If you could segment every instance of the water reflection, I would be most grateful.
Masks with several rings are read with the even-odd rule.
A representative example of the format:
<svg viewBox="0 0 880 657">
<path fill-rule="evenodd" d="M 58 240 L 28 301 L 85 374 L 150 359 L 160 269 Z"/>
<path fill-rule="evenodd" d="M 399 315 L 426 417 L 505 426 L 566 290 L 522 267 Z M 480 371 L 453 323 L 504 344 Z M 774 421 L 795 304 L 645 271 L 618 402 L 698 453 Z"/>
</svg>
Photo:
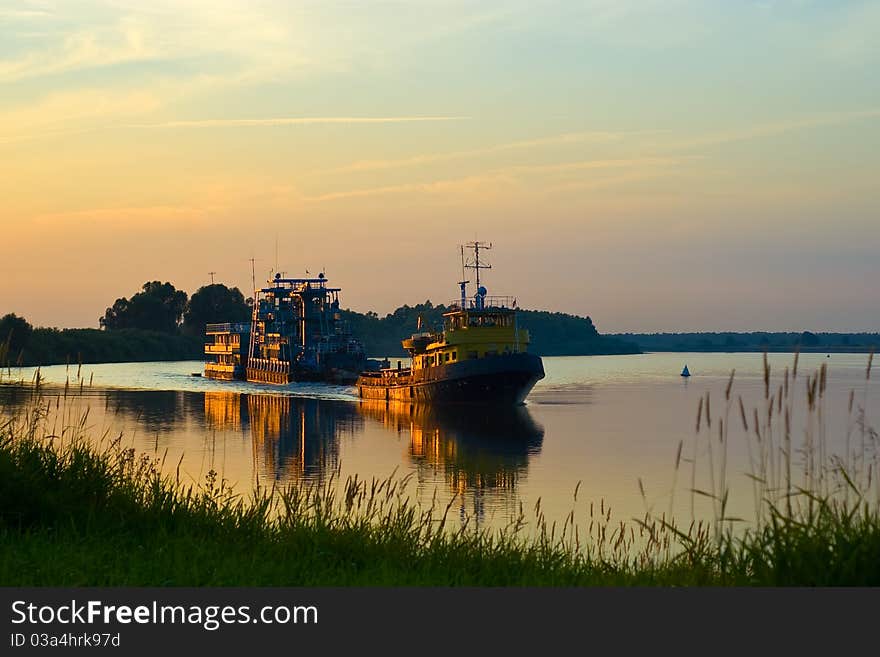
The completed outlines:
<svg viewBox="0 0 880 657">
<path fill-rule="evenodd" d="M 450 493 L 458 496 L 460 514 L 471 513 L 478 521 L 484 518 L 487 499 L 515 512 L 516 486 L 526 476 L 530 458 L 541 451 L 544 430 L 524 407 L 506 408 L 435 407 L 380 401 L 364 400 L 358 406 L 364 415 L 379 421 L 388 429 L 409 435 L 408 458 L 416 467 L 420 482 L 444 481 Z"/>
<path fill-rule="evenodd" d="M 762 354 L 672 354 L 631 356 L 562 357 L 545 359 L 546 376 L 530 394 L 527 408 L 499 417 L 488 417 L 467 409 L 440 411 L 403 407 L 363 406 L 341 388 L 312 386 L 306 391 L 323 399 L 277 398 L 297 391 L 249 384 L 227 384 L 190 376 L 194 363 L 138 363 L 89 366 L 83 373 L 86 383 L 94 376 L 95 386 L 71 384 L 66 399 L 64 381 L 76 372 L 59 365 L 42 369 L 48 381 L 41 389 L 41 406 L 49 432 L 90 412 L 85 430 L 92 437 L 122 435 L 126 445 L 164 459 L 170 474 L 188 482 L 201 482 L 212 468 L 244 494 L 255 481 L 283 483 L 322 476 L 339 466 L 343 480 L 350 475 L 382 479 L 396 469 L 398 477 L 412 475 L 409 496 L 429 504 L 435 491 L 442 507 L 452 498 L 472 516 L 485 510 L 486 524 L 503 525 L 506 510 L 522 501 L 530 515 L 539 497 L 547 518 L 562 522 L 574 506 L 572 494 L 580 481 L 578 511 L 601 499 L 613 507 L 615 518 L 641 517 L 646 509 L 636 481 L 643 480 L 650 503 L 662 512 L 673 502 L 670 494 L 678 445 L 684 440 L 684 457 L 693 458 L 694 419 L 698 401 L 709 393 L 722 414 L 730 371 L 735 368 L 734 399 L 742 395 L 746 409 L 765 407 Z M 822 424 L 829 455 L 848 453 L 848 440 L 858 429 L 853 418 L 864 408 L 865 426 L 877 426 L 880 392 L 875 375 L 866 383 L 866 355 L 832 354 Z M 753 512 L 750 458 L 740 422 L 731 417 L 731 438 L 727 464 L 731 492 L 728 513 L 748 518 Z M 34 399 L 34 387 L 6 382 L 32 379 L 32 370 L 0 376 L 0 421 L 30 409 Z M 696 481 L 683 474 L 678 477 L 673 511 L 680 521 L 690 517 L 691 488 L 710 489 L 707 444 L 697 442 Z M 806 429 L 805 392 L 801 382 L 799 407 L 792 419 L 792 436 L 803 442 Z M 790 355 L 768 355 L 775 387 L 793 363 Z M 825 354 L 801 354 L 798 368 L 810 373 L 828 361 Z M 686 361 L 693 376 L 684 380 L 679 375 Z M 852 411 L 848 411 L 850 390 L 856 390 Z M 713 517 L 710 503 L 703 508 Z"/>
<path fill-rule="evenodd" d="M 172 432 L 178 430 L 186 424 L 188 420 L 200 420 L 203 410 L 199 395 L 178 391 L 164 391 L 154 390 L 144 391 L 122 390 L 108 390 L 97 393 L 104 395 L 105 412 L 111 415 L 123 415 L 135 421 L 144 429 L 151 434 Z"/>
<path fill-rule="evenodd" d="M 204 397 L 204 414 L 206 427 L 215 430 L 249 432 L 252 441 L 255 479 L 259 482 L 268 478 L 280 483 L 304 479 L 319 480 L 337 469 L 339 462 L 339 445 L 341 436 L 355 434 L 362 428 L 363 420 L 352 405 L 347 403 L 281 396 L 244 394 L 229 392 L 205 392 Z"/>
<path fill-rule="evenodd" d="M 70 418 L 90 409 L 89 424 L 99 436 L 108 426 L 127 435 L 137 449 L 164 456 L 197 482 L 213 469 L 239 486 L 248 482 L 265 486 L 302 481 L 321 481 L 339 469 L 343 479 L 349 475 L 384 477 L 397 468 L 398 476 L 413 474 L 418 496 L 428 502 L 436 490 L 441 505 L 454 498 L 459 512 L 481 521 L 491 508 L 516 512 L 521 485 L 527 475 L 531 458 L 541 451 L 545 431 L 524 407 L 508 409 L 438 408 L 372 401 L 356 403 L 220 390 L 203 392 L 85 389 L 82 394 L 65 396 L 62 389 L 45 388 L 41 393 L 53 410 L 59 400 Z M 0 395 L 5 412 L 13 413 L 25 408 L 33 392 L 17 386 L 3 386 Z M 406 445 L 401 454 L 395 436 Z"/>
<path fill-rule="evenodd" d="M 240 431 L 247 423 L 247 396 L 240 393 L 222 391 L 204 392 L 204 417 L 206 428 L 213 430 L 229 430 Z"/>
<path fill-rule="evenodd" d="M 584 383 L 576 384 L 569 383 L 567 384 L 545 384 L 535 389 L 529 396 L 529 403 L 543 405 L 584 405 L 594 403 L 594 385 Z"/>
<path fill-rule="evenodd" d="M 255 467 L 258 471 L 272 476 L 278 481 L 294 479 L 320 479 L 336 469 L 339 461 L 339 445 L 341 435 L 354 433 L 362 428 L 363 422 L 352 405 L 348 403 L 259 395 L 248 395 L 247 406 L 250 419 L 254 451 Z"/>
</svg>

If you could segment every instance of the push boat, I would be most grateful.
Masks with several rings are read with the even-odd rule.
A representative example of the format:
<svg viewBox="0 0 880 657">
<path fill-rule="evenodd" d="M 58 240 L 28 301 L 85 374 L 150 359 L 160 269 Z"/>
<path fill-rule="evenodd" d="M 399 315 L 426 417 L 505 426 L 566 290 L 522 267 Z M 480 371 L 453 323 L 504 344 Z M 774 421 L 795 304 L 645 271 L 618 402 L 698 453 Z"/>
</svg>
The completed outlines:
<svg viewBox="0 0 880 657">
<path fill-rule="evenodd" d="M 401 342 L 411 359 L 411 365 L 405 368 L 399 360 L 396 367 L 362 372 L 356 382 L 359 396 L 364 399 L 417 403 L 463 403 L 515 405 L 523 403 L 537 381 L 545 377 L 541 357 L 527 352 L 530 336 L 527 330 L 519 327 L 516 299 L 508 296 L 489 296 L 485 287 L 480 284 L 480 270 L 492 267 L 480 261 L 480 250 L 491 248 L 491 244 L 474 242 L 466 246 L 474 251 L 474 259 L 462 263 L 463 269 L 474 269 L 476 273 L 476 293 L 468 299 L 466 279 L 459 282 L 461 294 L 443 314 L 443 328 L 436 331 L 419 331 Z"/>
<path fill-rule="evenodd" d="M 362 343 L 352 335 L 349 325 L 342 317 L 339 306 L 339 288 L 328 287 L 326 277 L 321 272 L 317 278 L 283 278 L 279 273 L 263 288 L 256 290 L 251 323 L 207 324 L 206 333 L 211 342 L 205 345 L 205 354 L 213 360 L 206 363 L 204 375 L 208 378 L 278 384 L 287 384 L 298 381 L 314 381 L 350 385 L 356 381 L 360 371 L 371 365 L 365 355 Z"/>
</svg>

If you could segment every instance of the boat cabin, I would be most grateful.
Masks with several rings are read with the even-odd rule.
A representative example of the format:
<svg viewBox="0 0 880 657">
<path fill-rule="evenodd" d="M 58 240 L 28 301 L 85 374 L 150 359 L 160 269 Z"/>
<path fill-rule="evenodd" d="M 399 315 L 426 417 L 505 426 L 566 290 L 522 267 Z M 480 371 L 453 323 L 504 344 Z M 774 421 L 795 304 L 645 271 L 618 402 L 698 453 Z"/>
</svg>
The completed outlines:
<svg viewBox="0 0 880 657">
<path fill-rule="evenodd" d="M 488 297 L 480 295 L 467 305 L 457 301 L 450 305 L 450 310 L 444 313 L 443 331 L 418 333 L 401 342 L 412 358 L 412 369 L 416 370 L 464 361 L 491 357 L 504 354 L 524 352 L 529 342 L 529 334 L 527 330 L 519 328 L 515 300 L 511 297 Z"/>
</svg>

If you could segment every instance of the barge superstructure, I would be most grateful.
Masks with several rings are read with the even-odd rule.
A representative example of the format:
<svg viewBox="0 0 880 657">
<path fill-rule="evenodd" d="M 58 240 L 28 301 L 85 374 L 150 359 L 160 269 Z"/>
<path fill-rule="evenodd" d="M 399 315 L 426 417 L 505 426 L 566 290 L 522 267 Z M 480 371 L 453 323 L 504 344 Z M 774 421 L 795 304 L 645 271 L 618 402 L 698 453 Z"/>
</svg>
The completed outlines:
<svg viewBox="0 0 880 657">
<path fill-rule="evenodd" d="M 349 325 L 342 318 L 339 305 L 339 288 L 328 288 L 326 277 L 321 273 L 315 278 L 284 278 L 278 273 L 267 287 L 256 290 L 246 372 L 247 381 L 287 384 L 296 381 L 321 381 L 345 384 L 354 382 L 367 363 L 363 346 L 351 333 Z"/>
<path fill-rule="evenodd" d="M 214 338 L 214 343 L 206 345 L 206 354 L 216 357 L 216 362 L 206 364 L 205 374 L 211 378 L 242 379 L 252 382 L 286 384 L 298 381 L 316 381 L 350 385 L 368 365 L 362 343 L 352 335 L 349 325 L 342 317 L 339 305 L 339 288 L 329 288 L 323 272 L 314 278 L 285 278 L 280 273 L 255 292 L 250 325 L 234 324 L 212 324 L 207 326 L 207 335 Z"/>
<path fill-rule="evenodd" d="M 356 383 L 361 398 L 416 403 L 468 403 L 521 404 L 538 380 L 545 376 L 541 357 L 527 352 L 529 332 L 519 326 L 516 301 L 513 297 L 489 296 L 485 287 L 480 284 L 480 270 L 491 266 L 480 262 L 480 250 L 491 248 L 491 244 L 473 242 L 466 245 L 474 251 L 474 258 L 466 264 L 462 256 L 462 266 L 476 271 L 476 293 L 468 299 L 466 279 L 459 282 L 461 294 L 443 315 L 443 329 L 435 331 L 419 331 L 401 342 L 411 359 L 411 366 L 363 372 Z"/>
<path fill-rule="evenodd" d="M 205 377 L 224 380 L 244 380 L 248 353 L 251 324 L 245 323 L 212 323 L 206 325 L 206 336 L 214 341 L 205 344 L 204 350 L 207 357 L 214 359 L 206 361 L 205 368 Z"/>
</svg>

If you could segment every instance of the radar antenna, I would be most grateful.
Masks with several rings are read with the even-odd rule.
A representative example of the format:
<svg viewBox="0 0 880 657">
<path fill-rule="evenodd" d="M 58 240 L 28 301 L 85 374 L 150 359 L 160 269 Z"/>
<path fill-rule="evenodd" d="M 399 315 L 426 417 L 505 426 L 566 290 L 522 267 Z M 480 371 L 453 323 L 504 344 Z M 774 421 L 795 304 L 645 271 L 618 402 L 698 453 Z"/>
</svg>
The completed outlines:
<svg viewBox="0 0 880 657">
<path fill-rule="evenodd" d="M 464 246 L 474 251 L 474 257 L 472 261 L 464 262 L 463 268 L 474 269 L 476 273 L 476 283 L 478 290 L 480 287 L 480 269 L 490 269 L 492 268 L 491 264 L 481 263 L 480 258 L 480 249 L 487 250 L 492 249 L 492 244 L 486 242 L 474 241 L 468 243 Z"/>
</svg>

